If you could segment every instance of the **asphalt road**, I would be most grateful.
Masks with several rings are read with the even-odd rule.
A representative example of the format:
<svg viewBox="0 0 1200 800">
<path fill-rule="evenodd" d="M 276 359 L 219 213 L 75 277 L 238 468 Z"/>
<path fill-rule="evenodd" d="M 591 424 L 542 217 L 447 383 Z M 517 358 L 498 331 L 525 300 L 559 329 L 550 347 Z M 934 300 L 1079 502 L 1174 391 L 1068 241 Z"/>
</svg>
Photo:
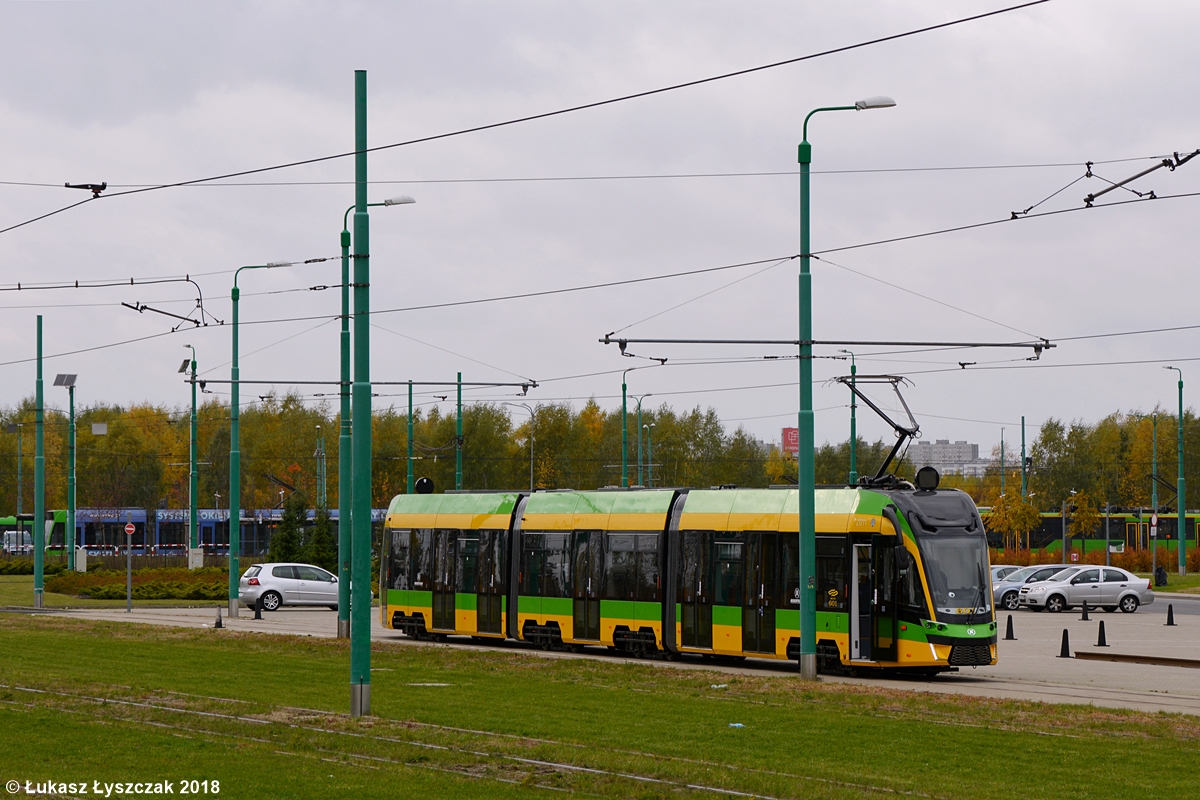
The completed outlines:
<svg viewBox="0 0 1200 800">
<path fill-rule="evenodd" d="M 1200 715 L 1200 668 L 1059 658 L 1063 631 L 1067 630 L 1071 652 L 1091 652 L 1200 660 L 1200 596 L 1158 594 L 1155 603 L 1132 614 L 1091 612 L 1089 621 L 1081 621 L 1079 611 L 1056 614 L 1019 611 L 1012 614 L 1016 641 L 1000 641 L 998 664 L 925 678 L 821 676 L 824 681 L 882 686 L 904 690 L 1080 704 Z M 602 658 L 654 668 L 714 670 L 729 673 L 796 673 L 794 662 L 724 662 L 685 657 L 676 662 L 631 659 L 594 647 L 582 654 L 542 650 L 517 642 L 481 644 L 466 637 L 451 637 L 448 644 L 414 641 L 381 626 L 372 614 L 372 639 L 404 646 L 455 647 L 512 652 L 535 658 Z M 286 608 L 254 621 L 252 611 L 243 609 L 238 618 L 222 618 L 226 630 L 326 637 L 336 636 L 336 611 Z M 214 627 L 217 611 L 214 606 L 206 608 L 135 608 L 131 614 L 120 609 L 39 611 L 57 616 L 186 627 Z M 1100 620 L 1104 622 L 1108 648 L 1096 648 Z M 1177 624 L 1171 628 L 1164 625 L 1168 602 L 1173 606 Z M 999 616 L 1001 632 L 1005 630 L 1009 614 Z"/>
</svg>

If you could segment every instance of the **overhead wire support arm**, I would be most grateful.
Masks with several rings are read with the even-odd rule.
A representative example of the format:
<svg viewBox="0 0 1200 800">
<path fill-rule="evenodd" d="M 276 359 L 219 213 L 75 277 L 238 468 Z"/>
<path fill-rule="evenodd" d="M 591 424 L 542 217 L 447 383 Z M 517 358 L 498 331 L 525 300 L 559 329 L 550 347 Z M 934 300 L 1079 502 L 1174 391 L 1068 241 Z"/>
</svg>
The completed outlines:
<svg viewBox="0 0 1200 800">
<path fill-rule="evenodd" d="M 1181 158 L 1178 152 L 1174 153 L 1172 158 L 1163 158 L 1161 162 L 1126 179 L 1113 184 L 1098 192 L 1088 194 L 1084 199 L 1086 207 L 1092 207 L 1094 201 L 1100 197 L 1118 188 L 1127 188 L 1126 185 L 1144 176 L 1164 167 L 1172 171 L 1186 163 L 1199 154 L 1200 150 L 1197 150 Z M 1157 199 L 1153 190 L 1143 193 L 1128 189 L 1141 198 Z M 1092 177 L 1091 162 L 1088 162 L 1088 168 L 1087 177 Z"/>
<path fill-rule="evenodd" d="M 1018 342 L 959 342 L 879 341 L 843 340 L 814 340 L 804 341 L 796 339 L 784 340 L 762 339 L 672 339 L 650 338 L 612 338 L 611 334 L 606 334 L 599 342 L 603 344 L 617 344 L 623 352 L 628 344 L 700 344 L 723 345 L 773 345 L 798 347 L 802 345 L 839 346 L 935 347 L 960 348 L 1032 348 L 1038 357 L 1043 350 L 1057 347 L 1050 340 L 1044 338 L 1032 341 Z"/>
</svg>

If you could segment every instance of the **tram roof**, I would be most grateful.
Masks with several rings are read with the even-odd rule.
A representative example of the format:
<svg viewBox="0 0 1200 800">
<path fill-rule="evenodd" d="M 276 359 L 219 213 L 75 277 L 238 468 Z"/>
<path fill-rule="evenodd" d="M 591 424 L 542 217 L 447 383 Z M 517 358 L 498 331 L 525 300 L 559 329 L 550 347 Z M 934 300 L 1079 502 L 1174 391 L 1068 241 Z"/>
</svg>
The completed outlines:
<svg viewBox="0 0 1200 800">
<path fill-rule="evenodd" d="M 465 530 L 492 529 L 507 529 L 520 495 L 515 493 L 504 493 L 399 495 L 394 498 L 389 507 L 386 520 L 387 527 L 412 528 L 452 528 Z"/>
<path fill-rule="evenodd" d="M 548 493 L 536 493 L 529 498 L 524 510 L 522 528 L 528 530 L 605 530 L 660 531 L 665 529 L 668 515 L 675 492 L 671 490 L 642 490 L 638 491 L 595 491 Z"/>
<path fill-rule="evenodd" d="M 752 530 L 793 532 L 799 529 L 799 494 L 797 490 L 727 489 L 723 490 L 693 490 L 688 493 L 681 516 L 680 527 L 693 530 L 740 531 Z M 844 489 L 818 489 L 815 493 L 815 509 L 818 531 L 847 532 L 852 530 L 871 529 L 871 516 L 878 515 L 886 500 L 884 496 L 870 490 L 848 488 Z"/>
</svg>

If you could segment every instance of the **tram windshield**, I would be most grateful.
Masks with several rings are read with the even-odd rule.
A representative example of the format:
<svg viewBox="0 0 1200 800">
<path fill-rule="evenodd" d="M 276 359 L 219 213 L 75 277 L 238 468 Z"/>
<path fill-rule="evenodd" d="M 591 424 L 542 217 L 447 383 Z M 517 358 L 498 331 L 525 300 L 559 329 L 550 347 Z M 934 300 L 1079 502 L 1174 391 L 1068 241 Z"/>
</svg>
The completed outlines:
<svg viewBox="0 0 1200 800">
<path fill-rule="evenodd" d="M 991 612 L 990 583 L 988 579 L 988 557 L 985 538 L 978 534 L 964 534 L 940 533 L 936 535 L 918 535 L 918 543 L 925 562 L 925 571 L 928 578 L 931 597 L 939 619 L 945 621 L 972 621 Z"/>
</svg>

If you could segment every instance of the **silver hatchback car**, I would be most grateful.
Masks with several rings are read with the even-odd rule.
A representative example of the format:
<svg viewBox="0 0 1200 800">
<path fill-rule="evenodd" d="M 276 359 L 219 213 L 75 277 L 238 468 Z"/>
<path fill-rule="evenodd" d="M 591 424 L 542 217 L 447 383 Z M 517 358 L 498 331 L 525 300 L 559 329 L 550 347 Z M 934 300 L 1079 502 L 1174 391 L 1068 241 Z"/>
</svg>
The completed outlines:
<svg viewBox="0 0 1200 800">
<path fill-rule="evenodd" d="M 239 581 L 239 600 L 242 605 L 253 607 L 261 600 L 262 608 L 268 611 L 274 611 L 284 605 L 311 606 L 326 606 L 334 610 L 338 609 L 338 583 L 335 575 L 317 566 L 297 563 L 267 563 L 249 567 Z"/>
<path fill-rule="evenodd" d="M 1111 612 L 1119 609 L 1123 612 L 1132 613 L 1141 605 L 1153 603 L 1154 597 L 1149 580 L 1137 577 L 1116 567 L 1076 566 L 1062 571 L 1042 582 L 1025 586 L 1020 590 L 1020 604 L 1031 609 L 1058 612 L 1082 605 L 1086 602 L 1091 607 Z"/>
<path fill-rule="evenodd" d="M 994 582 L 992 588 L 997 608 L 1003 608 L 1009 611 L 1014 611 L 1020 608 L 1020 591 L 1023 586 L 1045 580 L 1071 565 L 1065 564 L 1044 564 L 1021 568 Z"/>
</svg>

